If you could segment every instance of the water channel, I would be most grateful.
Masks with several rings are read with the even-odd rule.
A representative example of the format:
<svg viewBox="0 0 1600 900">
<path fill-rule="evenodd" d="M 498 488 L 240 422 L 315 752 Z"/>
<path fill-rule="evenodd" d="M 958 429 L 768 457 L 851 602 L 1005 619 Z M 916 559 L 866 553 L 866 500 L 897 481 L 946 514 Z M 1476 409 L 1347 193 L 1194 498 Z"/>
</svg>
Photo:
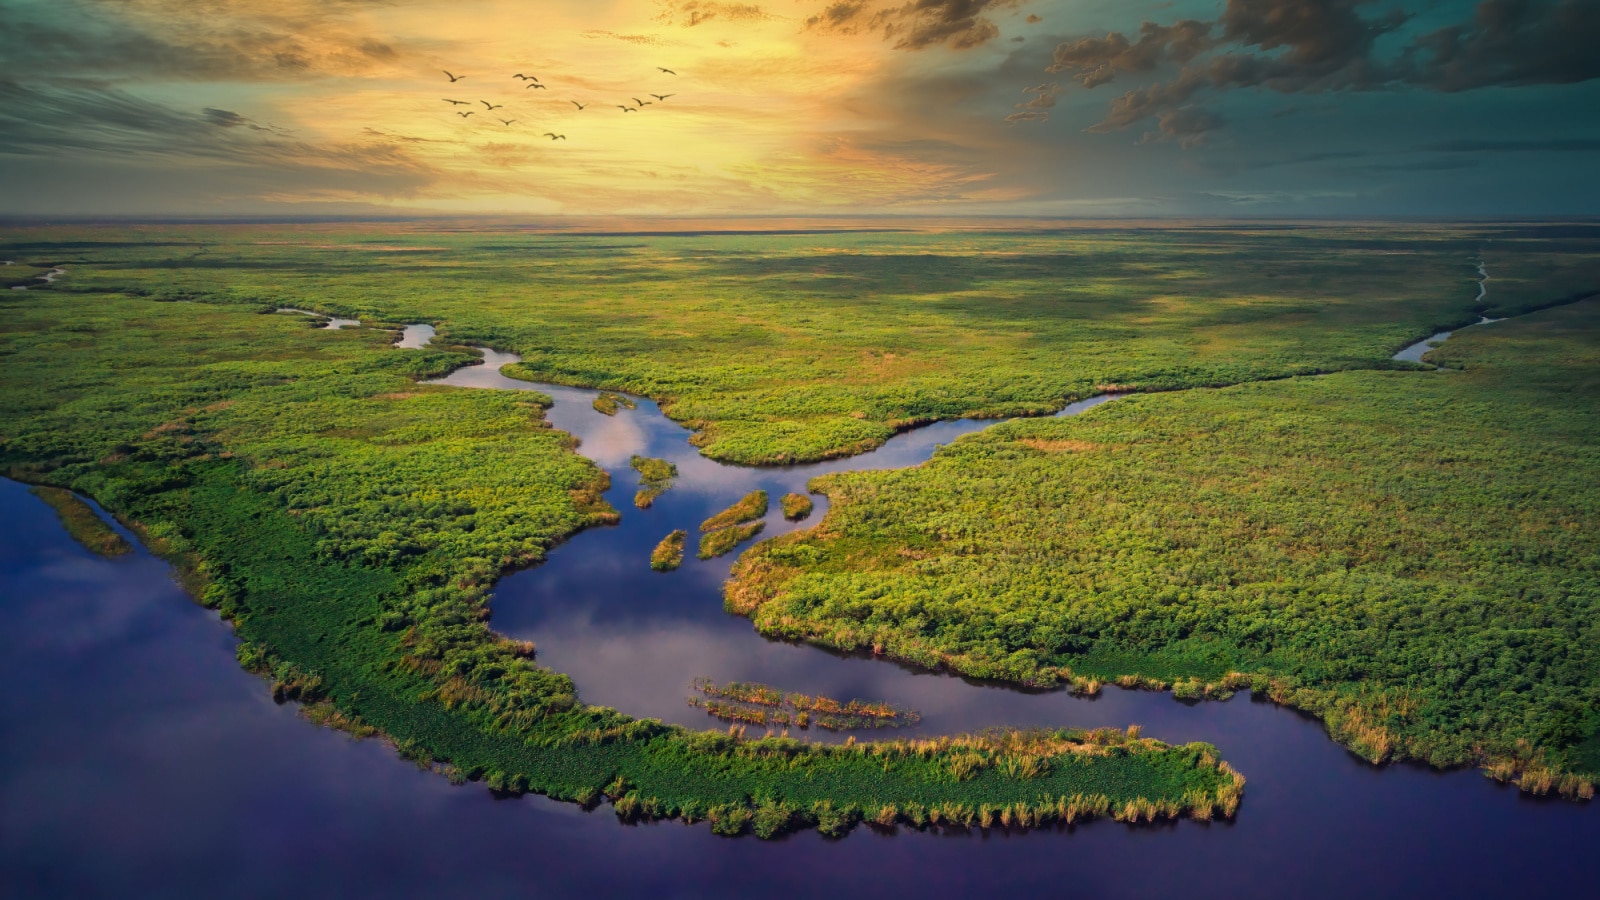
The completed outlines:
<svg viewBox="0 0 1600 900">
<path fill-rule="evenodd" d="M 538 642 L 540 662 L 573 676 L 585 701 L 699 727 L 719 725 L 685 703 L 690 678 L 751 679 L 810 693 L 888 700 L 923 712 L 915 733 L 940 733 L 994 725 L 1139 725 L 1164 740 L 1210 740 L 1249 778 L 1245 802 L 1234 822 L 1130 827 L 1107 821 L 1057 831 L 958 834 L 858 831 L 838 842 L 808 832 L 774 843 L 716 838 L 704 824 L 621 825 L 604 805 L 592 813 L 534 796 L 506 799 L 417 770 L 379 741 L 357 741 L 298 719 L 293 707 L 273 705 L 264 684 L 238 667 L 228 626 L 184 596 L 165 565 L 140 548 L 120 560 L 100 560 L 70 540 L 44 504 L 15 482 L 0 481 L 0 675 L 11 688 L 0 699 L 0 888 L 4 896 L 215 895 L 240 896 L 550 896 L 622 892 L 665 897 L 911 893 L 923 896 L 975 896 L 1026 888 L 1090 897 L 1175 895 L 1243 897 L 1594 896 L 1592 852 L 1600 843 L 1600 807 L 1526 797 L 1470 771 L 1440 772 L 1411 765 L 1372 767 L 1335 745 L 1314 720 L 1242 694 L 1226 702 L 1180 703 L 1169 695 L 1109 688 L 1098 698 L 1025 691 L 762 639 L 747 620 L 722 612 L 721 585 L 732 559 L 696 561 L 665 575 L 648 569 L 649 548 L 672 528 L 687 528 L 756 487 L 776 497 L 825 472 L 917 464 L 943 444 L 993 421 L 942 422 L 898 435 L 872 454 L 804 466 L 750 469 L 711 462 L 648 399 L 608 417 L 592 409 L 596 391 L 515 381 L 497 371 L 514 357 L 485 350 L 485 364 L 456 371 L 442 382 L 467 387 L 539 390 L 555 398 L 548 418 L 583 441 L 579 451 L 613 474 L 608 500 L 624 514 L 619 525 L 580 532 L 537 567 L 502 580 L 492 601 L 496 629 Z M 679 467 L 679 482 L 646 511 L 633 509 L 633 453 L 670 459 Z M 826 506 L 798 525 L 770 512 L 763 538 L 816 523 Z M 424 347 L 433 329 L 414 325 L 399 346 Z M 1095 398 L 1062 411 L 1080 415 L 1109 398 Z"/>
</svg>

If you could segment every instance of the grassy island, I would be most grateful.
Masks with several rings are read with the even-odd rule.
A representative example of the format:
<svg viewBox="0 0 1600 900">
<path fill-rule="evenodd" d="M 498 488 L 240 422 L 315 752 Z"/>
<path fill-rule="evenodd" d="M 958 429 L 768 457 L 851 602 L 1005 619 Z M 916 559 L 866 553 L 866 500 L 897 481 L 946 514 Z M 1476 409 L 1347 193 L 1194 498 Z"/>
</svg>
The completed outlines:
<svg viewBox="0 0 1600 900">
<path fill-rule="evenodd" d="M 654 500 L 671 487 L 678 474 L 676 465 L 667 460 L 657 459 L 634 455 L 630 461 L 630 466 L 640 474 L 640 487 L 634 498 L 634 505 L 641 509 L 649 508 L 653 504 Z"/>
<path fill-rule="evenodd" d="M 761 532 L 766 524 L 760 520 L 752 523 L 722 527 L 702 535 L 699 542 L 698 555 L 699 559 L 709 559 L 721 556 L 730 552 L 740 544 Z"/>
<path fill-rule="evenodd" d="M 710 532 L 751 522 L 764 516 L 768 509 L 768 496 L 765 490 L 756 490 L 746 495 L 728 507 L 703 521 L 699 529 L 703 532 Z"/>
<path fill-rule="evenodd" d="M 593 409 L 605 415 L 614 416 L 621 409 L 633 409 L 637 406 L 631 399 L 613 392 L 600 392 L 592 402 Z"/>
<path fill-rule="evenodd" d="M 657 571 L 669 571 L 676 570 L 681 564 L 684 556 L 687 532 L 680 529 L 673 531 L 660 541 L 652 552 L 650 562 L 651 568 Z"/>
<path fill-rule="evenodd" d="M 756 725 L 807 728 L 813 726 L 830 730 L 853 730 L 869 728 L 898 727 L 915 724 L 921 720 L 920 714 L 913 710 L 882 702 L 855 699 L 843 701 L 828 697 L 781 691 L 768 685 L 746 682 L 715 683 L 706 678 L 697 678 L 691 686 L 705 698 L 691 697 L 690 704 L 724 720 Z"/>
<path fill-rule="evenodd" d="M 804 494 L 796 493 L 784 494 L 780 501 L 784 516 L 789 521 L 801 521 L 808 517 L 813 510 L 814 504 L 810 497 Z"/>
</svg>

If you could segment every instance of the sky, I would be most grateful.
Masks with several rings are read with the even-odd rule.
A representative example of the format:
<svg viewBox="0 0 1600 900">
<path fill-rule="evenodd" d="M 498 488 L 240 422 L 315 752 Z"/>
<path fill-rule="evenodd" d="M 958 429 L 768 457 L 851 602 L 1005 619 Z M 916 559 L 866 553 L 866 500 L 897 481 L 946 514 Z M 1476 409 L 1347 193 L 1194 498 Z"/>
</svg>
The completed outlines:
<svg viewBox="0 0 1600 900">
<path fill-rule="evenodd" d="M 0 216 L 432 214 L 743 216 L 1527 216 L 1600 215 L 1600 2 L 1593 0 L 724 0 L 0 0 Z"/>
</svg>

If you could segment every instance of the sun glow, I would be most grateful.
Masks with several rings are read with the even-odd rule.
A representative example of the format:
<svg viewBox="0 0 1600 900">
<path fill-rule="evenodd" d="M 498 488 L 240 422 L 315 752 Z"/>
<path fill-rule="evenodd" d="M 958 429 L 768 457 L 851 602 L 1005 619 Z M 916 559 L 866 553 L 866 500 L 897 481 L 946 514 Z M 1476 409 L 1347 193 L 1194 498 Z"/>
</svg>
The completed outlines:
<svg viewBox="0 0 1600 900">
<path fill-rule="evenodd" d="M 919 160 L 877 147 L 885 127 L 873 95 L 892 76 L 898 54 L 876 34 L 825 34 L 809 28 L 801 16 L 770 13 L 748 6 L 641 2 L 539 4 L 537 9 L 509 0 L 399 6 L 280 4 L 266 15 L 253 4 L 220 3 L 202 13 L 175 3 L 135 2 L 126 13 L 130 24 L 189 34 L 200 30 L 222 33 L 218 15 L 255 37 L 241 46 L 241 69 L 205 85 L 211 96 L 227 100 L 201 101 L 195 86 L 181 81 L 153 81 L 139 87 L 151 97 L 181 94 L 196 101 L 227 106 L 262 142 L 305 147 L 300 162 L 332 168 L 376 168 L 415 175 L 388 190 L 289 185 L 265 192 L 270 200 L 356 199 L 435 210 L 633 214 L 779 211 L 892 203 L 946 195 L 985 178 L 967 167 Z"/>
</svg>

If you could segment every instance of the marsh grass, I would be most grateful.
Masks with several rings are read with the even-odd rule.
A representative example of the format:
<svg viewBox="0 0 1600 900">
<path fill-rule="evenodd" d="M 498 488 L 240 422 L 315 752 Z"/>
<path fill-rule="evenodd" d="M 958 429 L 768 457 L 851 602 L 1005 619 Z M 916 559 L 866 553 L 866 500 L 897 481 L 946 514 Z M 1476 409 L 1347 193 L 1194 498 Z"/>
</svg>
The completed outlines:
<svg viewBox="0 0 1600 900">
<path fill-rule="evenodd" d="M 1185 702 L 1224 697 L 1242 688 L 1321 717 L 1331 736 L 1372 763 L 1417 758 L 1444 766 L 1480 764 L 1528 790 L 1582 797 L 1593 778 L 1600 658 L 1583 639 L 1600 613 L 1600 584 L 1590 563 L 1600 550 L 1600 403 L 1600 302 L 1589 301 L 1460 333 L 1433 354 L 1451 373 L 1342 373 L 1203 391 L 1129 397 L 1073 419 L 1016 421 L 955 441 L 919 468 L 828 475 L 813 484 L 832 500 L 822 526 L 762 543 L 741 558 L 726 589 L 727 609 L 751 616 L 762 633 L 1044 687 L 1065 681 L 1084 694 L 1105 683 L 1167 691 Z M 1038 442 L 1078 441 L 1119 450 L 1039 453 Z"/>
<path fill-rule="evenodd" d="M 88 504 L 68 490 L 43 486 L 34 486 L 29 490 L 53 508 L 68 534 L 83 547 L 102 557 L 112 558 L 126 554 L 132 550 L 131 545 L 102 519 Z"/>
<path fill-rule="evenodd" d="M 1223 385 L 1316 372 L 1389 368 L 1393 349 L 1474 314 L 1470 253 L 1492 236 L 1491 270 L 1524 261 L 1516 303 L 1537 302 L 1540 272 L 1579 285 L 1593 268 L 1592 244 L 1508 227 L 1186 229 L 1006 235 L 859 235 L 613 239 L 414 231 L 391 239 L 447 249 L 414 267 L 362 250 L 363 227 L 244 228 L 32 229 L 0 233 L 0 256 L 42 260 L 71 252 L 73 274 L 50 290 L 3 296 L 0 465 L 15 477 L 91 495 L 178 567 L 185 586 L 235 625 L 242 660 L 291 701 L 377 729 L 404 755 L 457 781 L 593 804 L 603 789 L 623 818 L 711 820 L 720 834 L 814 826 L 836 834 L 864 816 L 914 827 L 1035 826 L 1087 816 L 1231 815 L 1243 786 L 1208 747 L 1062 732 L 1054 742 L 1016 736 L 827 746 L 677 728 L 580 703 L 573 684 L 488 628 L 490 592 L 501 573 L 537 563 L 557 540 L 616 516 L 601 497 L 606 479 L 542 418 L 548 397 L 418 385 L 474 358 L 443 347 L 482 342 L 525 355 L 507 374 L 569 384 L 612 385 L 656 397 L 711 458 L 754 463 L 809 461 L 872 449 L 908 423 L 974 414 L 1045 413 L 1106 383 L 1152 390 Z M 1118 451 L 1051 452 L 1004 440 L 964 440 L 940 455 L 967 465 L 970 481 L 936 460 L 930 496 L 913 489 L 923 473 L 878 476 L 892 512 L 863 537 L 849 513 L 829 512 L 829 532 L 854 542 L 842 559 L 761 556 L 787 579 L 803 569 L 869 580 L 849 560 L 901 566 L 892 576 L 937 618 L 946 584 L 970 606 L 941 636 L 976 630 L 1002 652 L 993 657 L 904 638 L 893 626 L 906 596 L 889 590 L 872 607 L 836 606 L 826 582 L 808 587 L 818 616 L 852 620 L 828 639 L 1024 679 L 1071 666 L 1105 637 L 1099 614 L 1125 624 L 1132 653 L 1175 633 L 1227 634 L 1212 651 L 1181 645 L 1190 667 L 1142 673 L 1168 682 L 1278 666 L 1272 696 L 1316 710 L 1320 693 L 1380 679 L 1363 655 L 1390 631 L 1426 664 L 1378 659 L 1406 678 L 1461 678 L 1461 689 L 1432 696 L 1393 726 L 1403 743 L 1438 723 L 1476 740 L 1513 721 L 1534 732 L 1530 764 L 1596 730 L 1545 699 L 1549 684 L 1587 698 L 1585 642 L 1555 596 L 1592 621 L 1589 586 L 1529 580 L 1483 599 L 1392 588 L 1415 570 L 1416 532 L 1372 548 L 1340 525 L 1375 521 L 1368 504 L 1283 522 L 1255 510 L 1286 552 L 1261 556 L 1272 577 L 1254 580 L 1246 558 L 1228 572 L 1170 569 L 1208 547 L 1195 519 L 1248 546 L 1218 491 L 1239 473 L 1213 470 L 1196 482 L 1156 468 L 1148 488 L 1190 508 L 1141 510 L 1174 528 L 1176 543 L 1119 519 L 1100 545 L 1042 543 L 1013 527 L 1068 511 L 1093 526 L 1131 505 L 1114 491 L 1144 478 L 1028 480 L 1028 466 L 1106 465 L 1174 442 L 1225 438 L 1253 409 L 1223 397 L 1169 430 L 1160 415 L 1108 436 L 1039 423 L 1038 441 L 1083 440 Z M 1525 386 L 1512 399 L 1545 417 L 1461 439 L 1423 411 L 1398 409 L 1399 420 L 1345 420 L 1313 437 L 1337 456 L 1318 477 L 1382 449 L 1349 443 L 1378 423 L 1383 440 L 1425 425 L 1452 454 L 1541 434 L 1540 422 L 1570 429 L 1568 444 L 1535 446 L 1560 488 L 1502 485 L 1497 460 L 1422 454 L 1434 472 L 1459 471 L 1523 516 L 1553 495 L 1569 500 L 1566 538 L 1485 555 L 1503 569 L 1567 561 L 1589 529 L 1593 464 L 1568 451 L 1596 445 L 1581 420 L 1593 403 L 1566 378 L 1562 405 Z M 1002 630 L 983 608 L 996 585 L 1025 600 L 1039 597 L 1017 573 L 1068 561 L 1076 553 L 1111 578 L 1090 584 L 1051 571 L 1053 597 L 1089 597 L 1065 618 L 1034 608 L 1012 609 Z M 269 313 L 279 306 L 326 309 L 371 322 L 434 321 L 443 339 L 436 348 L 395 353 L 381 328 L 328 331 Z M 1209 458 L 1270 486 L 1281 460 L 1251 454 L 1296 445 L 1295 429 L 1277 428 Z M 989 764 L 957 780 L 948 759 L 997 747 L 1048 761 L 1041 775 L 1018 779 Z M 1455 520 L 1394 484 L 1394 520 L 1433 532 Z M 1457 613 L 1494 608 L 1495 595 L 1524 604 L 1492 627 L 1521 640 L 1513 654 Z M 1410 609 L 1486 645 L 1439 647 L 1434 635 L 1406 632 Z M 1340 654 L 1297 660 L 1307 634 L 1276 613 L 1307 614 Z M 1352 576 L 1375 602 L 1349 622 L 1329 612 Z M 1539 519 L 1500 522 L 1463 503 L 1495 535 L 1542 534 Z M 1450 659 L 1515 660 L 1521 670 L 1450 674 Z M 1487 683 L 1536 705 L 1502 710 L 1481 699 Z M 165 243 L 207 243 L 203 264 L 170 259 Z M 1446 585 L 1481 574 L 1472 560 L 1451 560 Z M 1452 412 L 1470 421 L 1481 399 L 1451 394 Z M 1341 563 L 1302 583 L 1302 557 Z M 1210 586 L 1250 594 L 1238 616 Z M 1344 385 L 1346 395 L 1383 383 L 1370 373 Z M 1519 347 L 1538 373 L 1549 346 Z M 1089 681 L 1119 673 L 1080 668 Z"/>
<path fill-rule="evenodd" d="M 604 415 L 613 416 L 621 409 L 636 409 L 636 403 L 628 397 L 612 392 L 605 391 L 599 393 L 592 402 L 593 408 Z"/>
<path fill-rule="evenodd" d="M 698 559 L 709 559 L 724 555 L 734 549 L 741 543 L 753 537 L 763 530 L 765 524 L 762 520 L 747 524 L 722 527 L 703 535 L 700 539 L 698 549 Z"/>
<path fill-rule="evenodd" d="M 671 532 L 656 545 L 651 554 L 650 564 L 652 569 L 658 571 L 671 571 L 677 569 L 681 564 L 684 556 L 687 534 L 685 530 L 679 529 Z"/>
<path fill-rule="evenodd" d="M 768 509 L 768 496 L 766 490 L 756 490 L 746 495 L 732 505 L 702 522 L 700 528 L 701 532 L 711 532 L 721 529 L 743 524 L 760 518 L 765 515 Z"/>
<path fill-rule="evenodd" d="M 678 474 L 676 465 L 667 460 L 644 457 L 636 454 L 631 457 L 630 464 L 640 475 L 640 487 L 634 498 L 634 505 L 641 509 L 649 508 L 653 501 L 672 486 Z"/>
<path fill-rule="evenodd" d="M 690 697 L 689 704 L 723 720 L 770 726 L 774 725 L 821 728 L 836 731 L 913 725 L 922 719 L 915 710 L 886 703 L 861 700 L 840 701 L 829 697 L 784 692 L 764 684 L 734 681 L 720 685 L 701 676 L 691 681 L 691 688 L 708 699 Z"/>
<path fill-rule="evenodd" d="M 814 507 L 812 499 L 808 495 L 797 493 L 787 493 L 779 500 L 785 519 L 792 521 L 802 521 L 810 515 Z"/>
</svg>

